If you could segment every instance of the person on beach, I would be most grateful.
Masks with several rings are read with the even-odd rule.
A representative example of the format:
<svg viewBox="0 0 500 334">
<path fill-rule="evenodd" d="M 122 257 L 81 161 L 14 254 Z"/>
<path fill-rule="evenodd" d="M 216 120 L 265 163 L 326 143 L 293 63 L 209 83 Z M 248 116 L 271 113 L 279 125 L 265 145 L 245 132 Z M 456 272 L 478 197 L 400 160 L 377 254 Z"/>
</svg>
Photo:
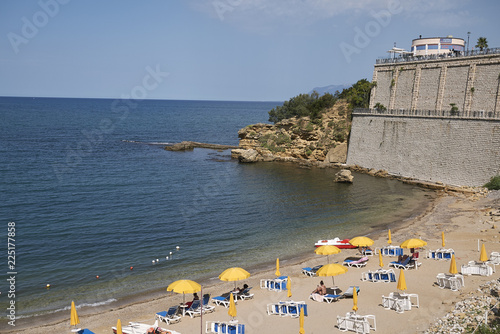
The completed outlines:
<svg viewBox="0 0 500 334">
<path fill-rule="evenodd" d="M 323 281 L 320 281 L 320 285 L 316 286 L 318 287 L 310 294 L 314 294 L 325 295 L 327 290 L 326 291 L 326 286 L 325 286 Z"/>
<path fill-rule="evenodd" d="M 199 300 L 200 299 L 198 295 L 196 294 L 198 293 L 193 293 L 193 301 L 186 303 L 188 309 L 189 308 L 190 308 L 192 304 L 195 300 Z"/>
</svg>

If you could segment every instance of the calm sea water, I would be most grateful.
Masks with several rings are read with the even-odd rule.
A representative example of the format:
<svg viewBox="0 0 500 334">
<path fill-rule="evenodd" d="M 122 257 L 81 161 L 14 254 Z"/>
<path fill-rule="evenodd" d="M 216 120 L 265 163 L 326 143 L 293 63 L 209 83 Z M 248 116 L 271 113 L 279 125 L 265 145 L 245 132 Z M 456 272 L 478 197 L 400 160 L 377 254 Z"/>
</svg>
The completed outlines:
<svg viewBox="0 0 500 334">
<path fill-rule="evenodd" d="M 7 228 L 9 222 L 15 222 L 16 278 L 15 284 L 17 315 L 24 317 L 52 313 L 68 308 L 71 300 L 84 307 L 104 304 L 130 296 L 155 291 L 178 279 L 205 279 L 215 277 L 227 267 L 239 266 L 249 269 L 273 263 L 276 257 L 289 258 L 312 251 L 314 242 L 322 238 L 349 237 L 369 232 L 413 215 L 428 200 L 426 191 L 394 181 L 355 174 L 355 184 L 333 184 L 334 169 L 303 169 L 291 164 L 272 163 L 240 164 L 230 158 L 230 152 L 196 149 L 190 152 L 171 152 L 163 150 L 162 146 L 127 142 L 122 140 L 138 141 L 144 143 L 171 143 L 185 140 L 238 145 L 237 131 L 245 125 L 267 121 L 269 110 L 279 104 L 267 102 L 143 101 L 136 104 L 98 99 L 0 98 L 0 173 L 2 177 L 0 216 L 1 251 L 3 255 L 1 275 L 7 278 Z M 7 309 L 9 284 L 3 278 L 0 282 L 0 309 Z"/>
</svg>

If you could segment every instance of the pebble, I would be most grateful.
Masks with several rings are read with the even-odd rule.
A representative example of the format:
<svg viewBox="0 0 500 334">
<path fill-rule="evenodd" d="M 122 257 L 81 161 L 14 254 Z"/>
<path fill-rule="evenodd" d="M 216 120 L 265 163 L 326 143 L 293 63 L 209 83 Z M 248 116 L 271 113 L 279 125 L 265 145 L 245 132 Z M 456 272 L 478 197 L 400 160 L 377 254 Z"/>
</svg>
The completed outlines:
<svg viewBox="0 0 500 334">
<path fill-rule="evenodd" d="M 463 333 L 466 331 L 472 331 L 480 324 L 484 323 L 485 315 L 488 310 L 488 317 L 494 317 L 494 311 L 491 309 L 497 307 L 500 300 L 497 293 L 491 293 L 496 292 L 500 289 L 500 280 L 494 280 L 481 285 L 478 289 L 478 295 L 474 295 L 463 300 L 457 302 L 453 310 L 445 315 L 443 318 L 439 319 L 425 331 L 425 334 L 438 334 L 459 333 Z"/>
</svg>

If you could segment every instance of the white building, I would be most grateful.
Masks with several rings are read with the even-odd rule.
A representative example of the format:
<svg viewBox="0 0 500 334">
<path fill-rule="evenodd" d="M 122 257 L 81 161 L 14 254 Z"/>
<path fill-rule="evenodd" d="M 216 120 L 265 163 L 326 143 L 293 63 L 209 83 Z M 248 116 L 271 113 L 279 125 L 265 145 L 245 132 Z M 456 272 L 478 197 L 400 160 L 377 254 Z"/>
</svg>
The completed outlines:
<svg viewBox="0 0 500 334">
<path fill-rule="evenodd" d="M 465 47 L 465 40 L 460 38 L 453 38 L 453 36 L 448 36 L 446 37 L 440 37 L 422 38 L 414 39 L 412 42 L 411 51 L 413 54 L 413 56 L 420 56 L 440 54 L 446 54 L 452 52 L 459 52 L 464 51 Z"/>
</svg>

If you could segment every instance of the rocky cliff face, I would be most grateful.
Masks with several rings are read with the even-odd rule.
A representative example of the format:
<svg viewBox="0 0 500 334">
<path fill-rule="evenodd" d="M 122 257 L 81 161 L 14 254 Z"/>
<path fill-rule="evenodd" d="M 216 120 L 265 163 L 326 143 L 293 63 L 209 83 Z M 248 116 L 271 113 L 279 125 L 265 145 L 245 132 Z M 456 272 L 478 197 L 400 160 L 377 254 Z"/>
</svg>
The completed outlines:
<svg viewBox="0 0 500 334">
<path fill-rule="evenodd" d="M 274 125 L 261 123 L 250 125 L 242 129 L 238 133 L 240 140 L 238 149 L 232 150 L 232 156 L 243 162 L 266 161 L 306 161 L 319 163 L 323 162 L 330 163 L 345 163 L 347 152 L 347 140 L 351 124 L 347 103 L 338 101 L 335 106 L 325 112 L 320 119 L 311 120 L 307 117 L 286 119 L 279 122 Z"/>
</svg>

